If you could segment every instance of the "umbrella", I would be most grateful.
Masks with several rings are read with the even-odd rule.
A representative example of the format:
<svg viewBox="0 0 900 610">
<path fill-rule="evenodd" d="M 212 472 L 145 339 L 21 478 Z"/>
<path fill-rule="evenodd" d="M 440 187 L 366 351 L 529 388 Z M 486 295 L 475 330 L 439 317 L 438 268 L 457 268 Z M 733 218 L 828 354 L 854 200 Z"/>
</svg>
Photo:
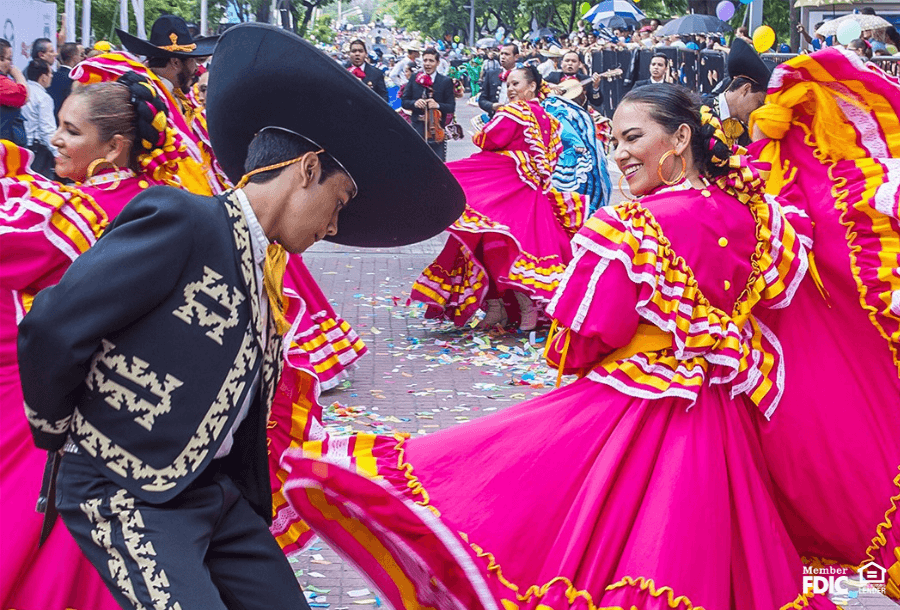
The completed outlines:
<svg viewBox="0 0 900 610">
<path fill-rule="evenodd" d="M 862 0 L 796 0 L 793 6 L 797 8 L 806 7 L 815 7 L 832 6 L 836 4 L 845 4 L 862 2 Z"/>
<path fill-rule="evenodd" d="M 838 18 L 827 21 L 815 32 L 816 35 L 827 36 L 835 35 L 842 24 L 848 21 L 854 20 L 860 23 L 861 30 L 873 30 L 886 28 L 891 26 L 891 23 L 881 17 L 876 15 L 854 14 L 856 13 L 842 16 Z"/>
<path fill-rule="evenodd" d="M 618 16 L 625 18 L 630 18 L 636 21 L 646 17 L 644 13 L 632 3 L 628 0 L 603 0 L 584 14 L 583 19 L 589 21 L 596 26 L 600 20 Z"/>
<path fill-rule="evenodd" d="M 715 33 L 727 32 L 732 30 L 731 26 L 714 16 L 694 14 L 690 14 L 674 20 L 664 25 L 656 34 L 660 36 L 683 35 Z"/>
<path fill-rule="evenodd" d="M 630 17 L 623 17 L 618 15 L 614 15 L 610 17 L 601 18 L 593 22 L 595 27 L 604 26 L 609 29 L 625 29 L 630 27 L 632 28 L 636 27 L 639 23 L 638 21 Z"/>
<path fill-rule="evenodd" d="M 544 27 L 537 30 L 533 33 L 532 38 L 536 40 L 542 38 L 556 38 L 556 32 L 550 28 Z"/>
<path fill-rule="evenodd" d="M 498 43 L 496 39 L 492 37 L 485 37 L 476 41 L 476 48 L 492 48 L 496 47 Z"/>
</svg>

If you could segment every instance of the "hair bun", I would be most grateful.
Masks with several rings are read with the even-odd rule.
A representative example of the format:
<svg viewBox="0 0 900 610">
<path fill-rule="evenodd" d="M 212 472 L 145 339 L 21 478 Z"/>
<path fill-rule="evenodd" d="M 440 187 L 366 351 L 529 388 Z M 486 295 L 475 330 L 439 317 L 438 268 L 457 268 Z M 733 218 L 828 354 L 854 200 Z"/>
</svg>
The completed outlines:
<svg viewBox="0 0 900 610">
<path fill-rule="evenodd" d="M 729 168 L 730 160 L 734 152 L 728 142 L 723 129 L 721 120 L 713 113 L 710 107 L 703 105 L 700 110 L 701 120 L 700 135 L 704 144 L 705 161 L 709 172 L 713 174 L 721 173 Z"/>
<path fill-rule="evenodd" d="M 165 145 L 167 134 L 168 107 L 163 99 L 161 99 L 153 85 L 149 82 L 147 78 L 134 72 L 126 72 L 116 81 L 128 87 L 131 102 L 134 107 L 137 118 L 136 125 L 136 143 L 148 152 Z"/>
</svg>

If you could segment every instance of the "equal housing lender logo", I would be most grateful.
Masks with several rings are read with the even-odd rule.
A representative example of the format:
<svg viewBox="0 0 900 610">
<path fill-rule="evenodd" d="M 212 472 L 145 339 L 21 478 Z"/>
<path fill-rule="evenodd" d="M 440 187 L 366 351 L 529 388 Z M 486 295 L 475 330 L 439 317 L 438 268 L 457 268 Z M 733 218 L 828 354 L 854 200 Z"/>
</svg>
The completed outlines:
<svg viewBox="0 0 900 610">
<path fill-rule="evenodd" d="M 875 562 L 870 562 L 860 567 L 857 572 L 837 565 L 831 566 L 816 567 L 804 566 L 803 571 L 803 589 L 805 594 L 824 594 L 832 597 L 835 602 L 854 599 L 864 594 L 879 593 L 884 595 L 886 587 L 886 569 Z"/>
</svg>

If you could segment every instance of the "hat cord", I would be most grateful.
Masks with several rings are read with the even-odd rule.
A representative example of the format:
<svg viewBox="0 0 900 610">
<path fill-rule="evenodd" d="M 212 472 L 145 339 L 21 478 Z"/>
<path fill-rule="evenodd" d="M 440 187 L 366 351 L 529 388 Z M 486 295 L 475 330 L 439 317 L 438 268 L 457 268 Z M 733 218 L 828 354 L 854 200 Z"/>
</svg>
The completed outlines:
<svg viewBox="0 0 900 610">
<path fill-rule="evenodd" d="M 251 171 L 244 175 L 238 183 L 235 188 L 242 188 L 248 184 L 250 178 L 254 175 L 288 166 L 301 160 L 306 154 L 305 152 L 304 154 L 295 158 L 285 161 L 262 167 Z M 314 153 L 317 155 L 324 152 L 324 149 L 320 149 Z"/>
</svg>

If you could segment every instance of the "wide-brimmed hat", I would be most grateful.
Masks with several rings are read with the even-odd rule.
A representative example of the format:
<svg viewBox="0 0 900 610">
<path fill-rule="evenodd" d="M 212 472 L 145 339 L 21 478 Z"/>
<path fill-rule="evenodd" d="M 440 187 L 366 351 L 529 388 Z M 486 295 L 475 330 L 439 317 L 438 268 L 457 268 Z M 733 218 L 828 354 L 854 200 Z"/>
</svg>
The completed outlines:
<svg viewBox="0 0 900 610">
<path fill-rule="evenodd" d="M 736 38 L 732 43 L 727 62 L 728 73 L 731 78 L 744 77 L 765 88 L 767 87 L 771 74 L 770 69 L 751 46 L 740 38 Z"/>
<path fill-rule="evenodd" d="M 143 40 L 120 29 L 115 29 L 124 47 L 133 54 L 148 57 L 199 57 L 212 55 L 218 40 L 218 36 L 193 38 L 184 19 L 173 15 L 163 15 L 156 20 L 152 26 L 149 40 Z"/>
<path fill-rule="evenodd" d="M 562 57 L 565 53 L 559 46 L 555 45 L 551 45 L 549 48 L 541 50 L 540 54 L 547 57 Z"/>
<path fill-rule="evenodd" d="M 222 168 L 235 183 L 243 176 L 248 146 L 258 132 L 269 126 L 294 132 L 317 144 L 345 168 L 358 187 L 358 195 L 340 212 L 338 234 L 325 239 L 342 244 L 372 247 L 398 246 L 418 242 L 437 235 L 461 215 L 466 199 L 460 186 L 445 165 L 407 122 L 360 80 L 302 38 L 283 29 L 259 23 L 248 23 L 235 26 L 221 36 L 211 68 L 207 100 L 207 119 L 212 146 Z"/>
<path fill-rule="evenodd" d="M 424 49 L 421 44 L 417 41 L 413 41 L 402 45 L 402 48 L 408 52 L 413 51 L 421 52 L 425 50 Z"/>
</svg>

